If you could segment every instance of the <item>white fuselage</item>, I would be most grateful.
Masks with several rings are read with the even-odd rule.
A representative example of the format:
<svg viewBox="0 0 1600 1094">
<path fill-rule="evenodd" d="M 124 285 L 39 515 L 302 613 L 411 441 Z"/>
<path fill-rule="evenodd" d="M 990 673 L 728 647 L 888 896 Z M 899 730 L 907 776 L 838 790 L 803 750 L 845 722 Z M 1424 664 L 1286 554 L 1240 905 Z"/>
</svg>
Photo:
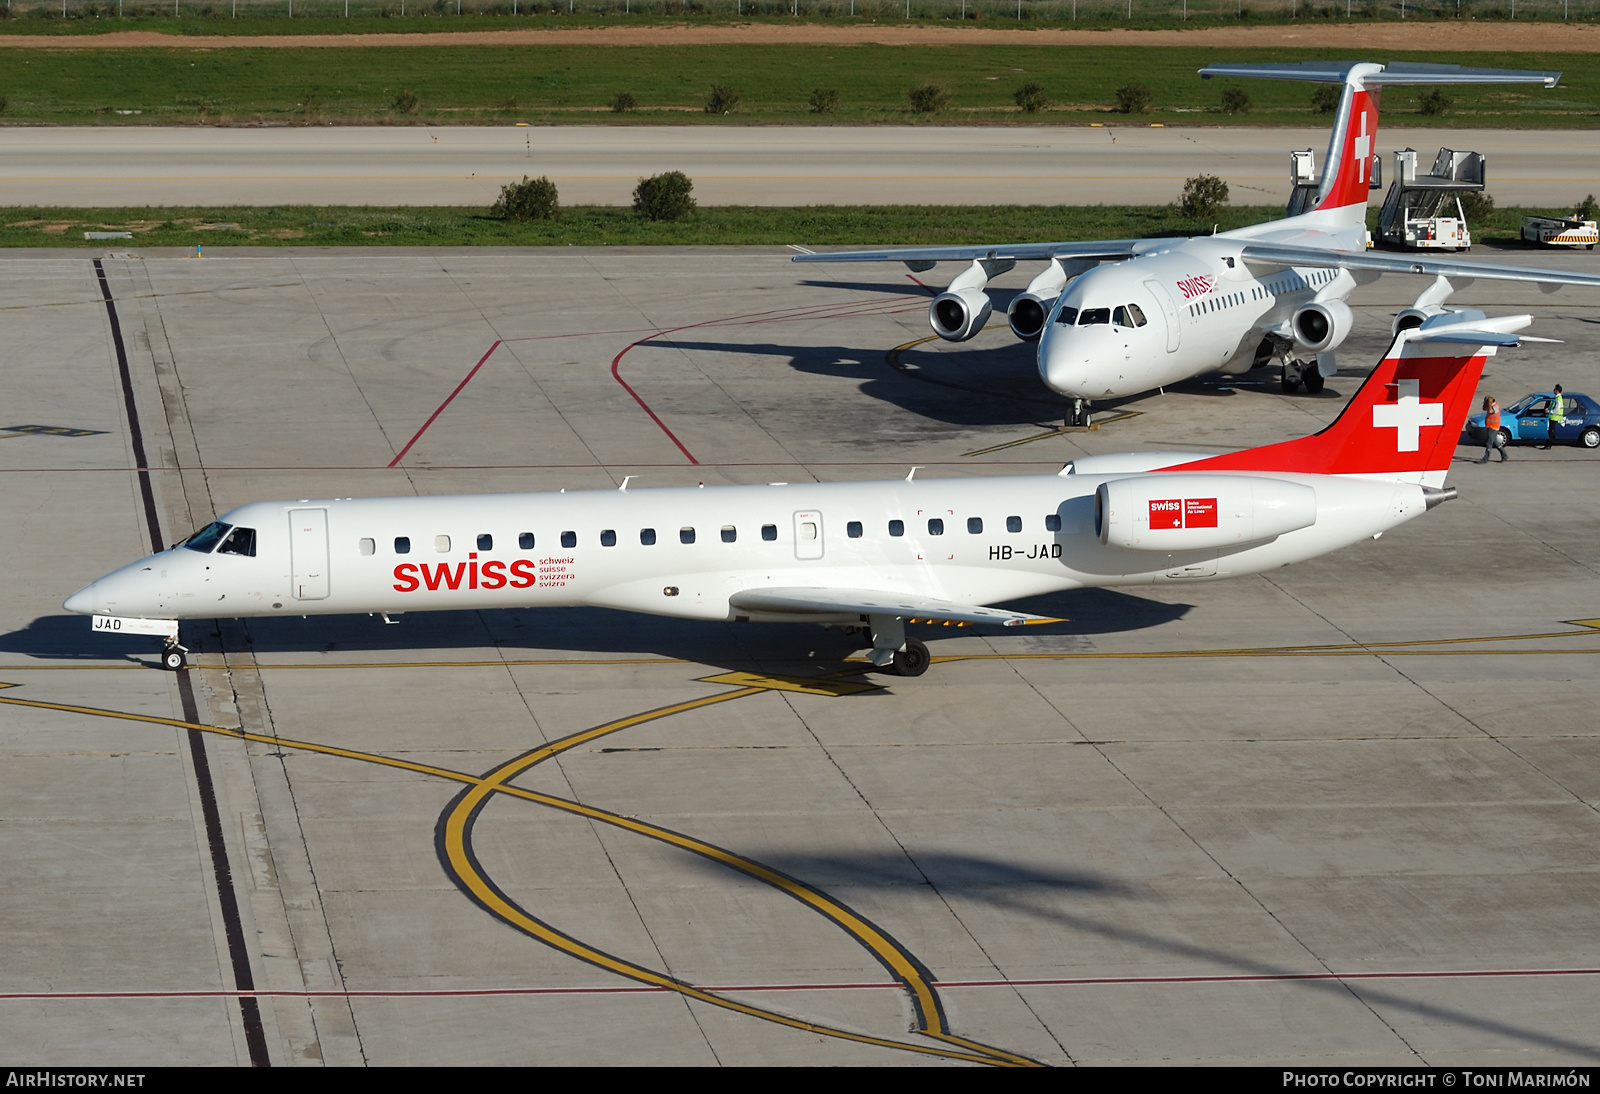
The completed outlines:
<svg viewBox="0 0 1600 1094">
<path fill-rule="evenodd" d="M 1096 488 L 1128 475 L 1065 474 L 1021 477 L 395 498 L 253 503 L 222 515 L 220 523 L 253 531 L 253 555 L 175 547 L 110 573 L 69 598 L 67 608 L 88 614 L 172 619 L 586 605 L 697 619 L 800 619 L 834 623 L 859 617 L 736 611 L 729 598 L 743 591 L 771 588 L 871 589 L 981 606 L 1083 586 L 1133 585 L 1254 573 L 1317 556 L 1389 529 L 1426 509 L 1421 487 L 1378 479 L 1317 475 L 1253 476 L 1309 486 L 1315 493 L 1315 524 L 1266 540 L 1193 550 L 1132 550 L 1103 543 L 1097 527 Z"/>
<path fill-rule="evenodd" d="M 1171 247 L 1086 271 L 1067 286 L 1049 315 L 1038 344 L 1039 375 L 1051 389 L 1073 397 L 1095 399 L 1132 395 L 1212 371 L 1245 371 L 1258 362 L 1258 348 L 1269 335 L 1293 343 L 1291 321 L 1296 311 L 1314 300 L 1343 299 L 1357 283 L 1350 273 L 1327 267 L 1249 268 L 1239 255 L 1247 237 L 1219 236 L 1175 241 Z"/>
</svg>

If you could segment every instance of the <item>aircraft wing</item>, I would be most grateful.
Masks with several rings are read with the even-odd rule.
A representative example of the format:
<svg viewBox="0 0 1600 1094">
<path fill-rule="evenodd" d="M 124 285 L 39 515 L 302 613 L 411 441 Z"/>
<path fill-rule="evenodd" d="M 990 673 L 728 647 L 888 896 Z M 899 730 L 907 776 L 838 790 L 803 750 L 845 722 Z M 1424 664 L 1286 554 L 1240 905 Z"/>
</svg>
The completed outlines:
<svg viewBox="0 0 1600 1094">
<path fill-rule="evenodd" d="M 986 624 L 1010 627 L 1053 619 L 993 608 L 971 606 L 910 593 L 896 593 L 866 590 L 813 587 L 789 588 L 760 588 L 743 591 L 730 596 L 730 605 L 737 610 L 772 613 L 833 615 L 846 614 L 898 616 L 909 621 L 914 619 Z"/>
<path fill-rule="evenodd" d="M 925 270 L 938 261 L 1017 260 L 1063 258 L 1124 260 L 1145 251 L 1172 245 L 1176 240 L 1131 240 L 933 247 L 916 247 L 866 251 L 846 251 L 797 254 L 791 260 L 800 263 L 831 262 L 868 262 L 901 261 Z"/>
<path fill-rule="evenodd" d="M 1540 283 L 1546 285 L 1580 285 L 1600 287 L 1600 275 L 1484 263 L 1467 262 L 1421 255 L 1412 257 L 1363 251 L 1345 251 L 1270 242 L 1251 242 L 1244 245 L 1241 253 L 1245 261 L 1287 266 L 1309 266 L 1445 277 L 1449 279 L 1479 278 Z"/>
</svg>

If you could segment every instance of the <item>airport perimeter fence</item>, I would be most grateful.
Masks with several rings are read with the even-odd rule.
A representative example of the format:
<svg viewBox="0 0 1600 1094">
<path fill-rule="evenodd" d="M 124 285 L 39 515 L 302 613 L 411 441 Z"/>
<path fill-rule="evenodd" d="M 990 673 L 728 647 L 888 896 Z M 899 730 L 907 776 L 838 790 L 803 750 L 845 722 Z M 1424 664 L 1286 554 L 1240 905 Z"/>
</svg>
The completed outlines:
<svg viewBox="0 0 1600 1094">
<path fill-rule="evenodd" d="M 489 16 L 509 17 L 550 15 L 688 17 L 752 16 L 891 20 L 1013 22 L 1060 25 L 1076 22 L 1148 24 L 1167 21 L 1317 21 L 1362 19 L 1594 21 L 1600 18 L 1600 0 L 1335 0 L 1325 3 L 1300 0 L 552 0 L 240 0 L 5 0 L 0 19 L 146 18 L 247 19 L 252 17 L 334 19 L 343 17 L 413 19 Z"/>
</svg>

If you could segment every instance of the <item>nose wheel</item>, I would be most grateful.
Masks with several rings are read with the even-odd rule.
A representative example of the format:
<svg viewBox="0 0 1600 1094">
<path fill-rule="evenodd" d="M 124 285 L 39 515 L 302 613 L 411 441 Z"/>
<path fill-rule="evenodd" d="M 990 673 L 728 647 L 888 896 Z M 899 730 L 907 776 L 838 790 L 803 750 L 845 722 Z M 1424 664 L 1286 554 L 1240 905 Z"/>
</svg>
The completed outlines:
<svg viewBox="0 0 1600 1094">
<path fill-rule="evenodd" d="M 1091 422 L 1091 415 L 1088 401 L 1081 398 L 1073 398 L 1071 402 L 1071 408 L 1065 419 L 1064 425 L 1069 428 L 1078 427 L 1088 427 Z"/>
<path fill-rule="evenodd" d="M 168 642 L 163 644 L 161 652 L 161 664 L 164 669 L 176 672 L 186 668 L 188 650 L 175 642 Z"/>
</svg>

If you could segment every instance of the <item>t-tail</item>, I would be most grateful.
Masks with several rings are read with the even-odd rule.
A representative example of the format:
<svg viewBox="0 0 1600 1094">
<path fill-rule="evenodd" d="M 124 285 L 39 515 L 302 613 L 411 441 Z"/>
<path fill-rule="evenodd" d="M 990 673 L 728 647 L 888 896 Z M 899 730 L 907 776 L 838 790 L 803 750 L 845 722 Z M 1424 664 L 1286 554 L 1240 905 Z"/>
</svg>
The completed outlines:
<svg viewBox="0 0 1600 1094">
<path fill-rule="evenodd" d="M 1383 87 L 1391 85 L 1539 83 L 1547 89 L 1556 86 L 1561 73 L 1516 70 L 1465 68 L 1460 66 L 1398 63 L 1387 66 L 1368 62 L 1305 62 L 1297 64 L 1216 64 L 1200 70 L 1201 77 L 1247 77 L 1341 84 L 1342 90 L 1316 200 L 1304 216 L 1310 224 L 1329 229 L 1364 227 L 1369 193 L 1379 175 L 1377 143 L 1380 98 Z"/>
<path fill-rule="evenodd" d="M 1442 486 L 1464 428 L 1486 360 L 1501 347 L 1520 344 L 1516 332 L 1528 326 L 1532 318 L 1526 315 L 1495 318 L 1441 316 L 1452 321 L 1402 331 L 1337 419 L 1315 435 L 1187 463 L 1162 470 L 1301 473 L 1388 479 L 1437 489 Z"/>
</svg>

